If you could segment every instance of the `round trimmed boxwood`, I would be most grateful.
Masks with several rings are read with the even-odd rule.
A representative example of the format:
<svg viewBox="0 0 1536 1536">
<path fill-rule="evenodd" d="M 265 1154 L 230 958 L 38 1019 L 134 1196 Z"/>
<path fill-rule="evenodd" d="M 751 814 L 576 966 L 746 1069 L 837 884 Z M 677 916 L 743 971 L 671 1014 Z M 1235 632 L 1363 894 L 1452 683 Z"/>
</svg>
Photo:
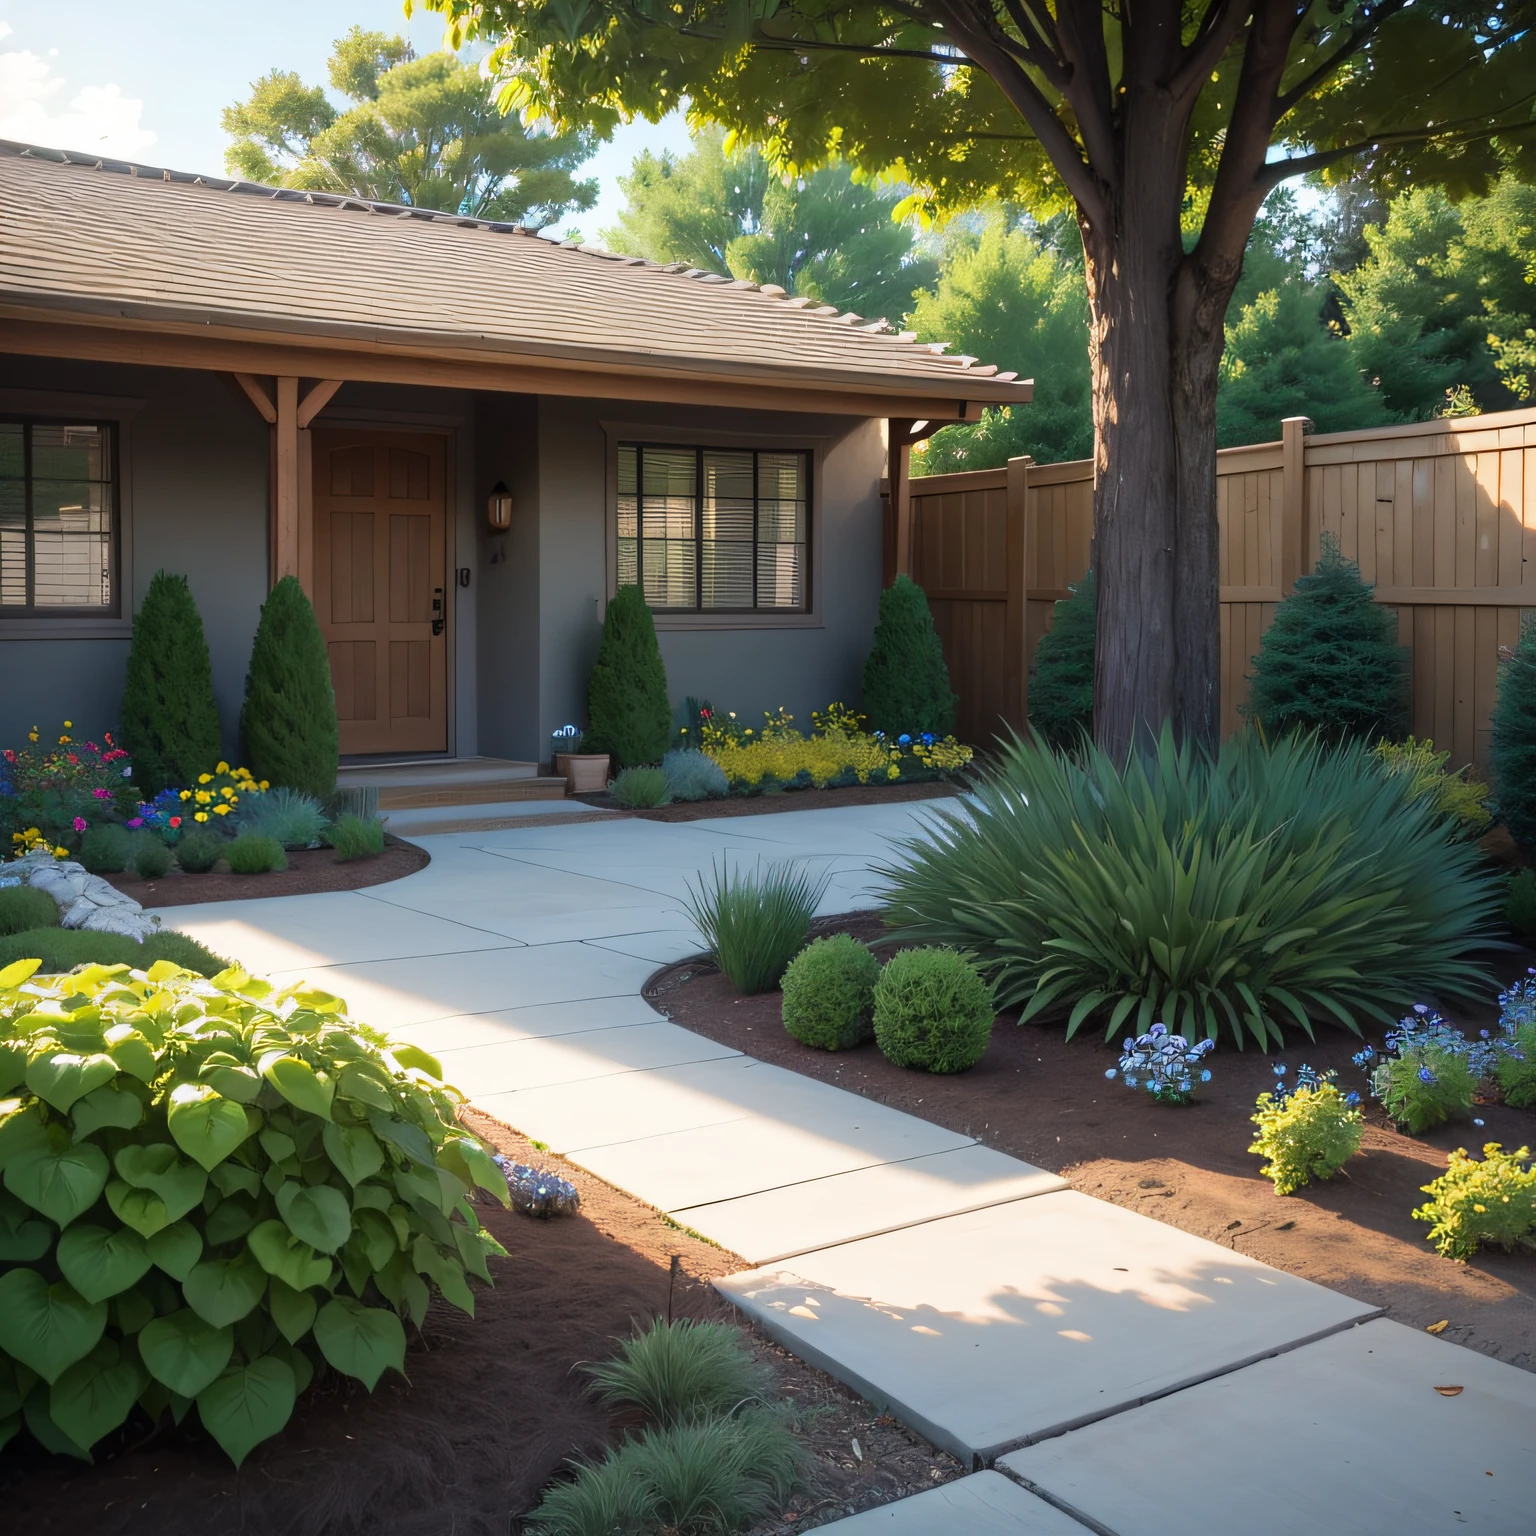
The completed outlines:
<svg viewBox="0 0 1536 1536">
<path fill-rule="evenodd" d="M 58 926 L 58 908 L 53 898 L 43 891 L 23 885 L 0 889 L 0 936 L 16 934 L 35 929 Z"/>
<path fill-rule="evenodd" d="M 880 1049 L 893 1064 L 938 1073 L 955 1073 L 971 1068 L 988 1046 L 995 1013 L 992 991 L 962 954 L 950 949 L 937 947 L 902 950 L 885 965 L 874 990 L 873 1030 Z"/>
<path fill-rule="evenodd" d="M 275 839 L 254 833 L 243 833 L 226 846 L 225 858 L 232 872 L 238 874 L 259 874 L 287 869 L 287 860 L 282 844 Z"/>
<path fill-rule="evenodd" d="M 847 934 L 817 939 L 793 959 L 782 977 L 782 1017 L 787 1033 L 804 1044 L 826 1050 L 846 1050 L 871 1038 L 874 994 L 880 971 L 879 963 L 867 947 Z"/>
</svg>

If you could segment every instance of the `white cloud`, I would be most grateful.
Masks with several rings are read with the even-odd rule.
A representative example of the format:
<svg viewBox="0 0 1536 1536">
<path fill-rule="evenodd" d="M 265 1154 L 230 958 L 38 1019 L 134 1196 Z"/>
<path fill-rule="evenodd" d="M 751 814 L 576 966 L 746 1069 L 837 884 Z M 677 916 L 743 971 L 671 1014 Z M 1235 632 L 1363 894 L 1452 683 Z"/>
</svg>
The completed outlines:
<svg viewBox="0 0 1536 1536">
<path fill-rule="evenodd" d="M 156 141 L 156 134 L 140 125 L 143 101 L 124 97 L 118 85 L 86 86 L 66 100 L 66 80 L 54 74 L 48 61 L 29 51 L 0 52 L 0 138 L 130 158 L 137 156 Z M 12 27 L 0 21 L 0 39 L 11 33 Z"/>
</svg>

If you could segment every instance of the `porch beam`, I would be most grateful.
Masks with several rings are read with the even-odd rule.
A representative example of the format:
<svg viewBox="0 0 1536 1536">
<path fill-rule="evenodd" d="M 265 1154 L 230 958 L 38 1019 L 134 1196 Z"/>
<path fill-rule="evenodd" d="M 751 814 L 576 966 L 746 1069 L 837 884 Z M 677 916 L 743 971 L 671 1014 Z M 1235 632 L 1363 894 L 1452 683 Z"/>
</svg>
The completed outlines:
<svg viewBox="0 0 1536 1536">
<path fill-rule="evenodd" d="M 297 423 L 300 430 L 308 429 L 316 415 L 320 412 L 342 386 L 343 380 L 339 379 L 322 379 L 310 389 L 299 403 L 297 409 Z"/>
<path fill-rule="evenodd" d="M 270 425 L 275 424 L 277 419 L 276 404 L 257 378 L 249 373 L 236 371 L 232 375 L 235 381 L 265 421 Z"/>
</svg>

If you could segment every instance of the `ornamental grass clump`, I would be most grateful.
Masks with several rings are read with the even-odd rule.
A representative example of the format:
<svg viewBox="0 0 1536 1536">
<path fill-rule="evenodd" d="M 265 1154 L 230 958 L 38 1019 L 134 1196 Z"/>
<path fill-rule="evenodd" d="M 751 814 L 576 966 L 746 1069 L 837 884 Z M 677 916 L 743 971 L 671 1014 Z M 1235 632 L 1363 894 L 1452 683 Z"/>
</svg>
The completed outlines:
<svg viewBox="0 0 1536 1536">
<path fill-rule="evenodd" d="M 1192 1102 L 1196 1085 L 1210 1081 L 1212 1072 L 1203 1065 L 1205 1056 L 1214 1048 L 1214 1041 L 1208 1038 L 1193 1043 L 1180 1034 L 1170 1032 L 1164 1024 L 1156 1022 L 1146 1034 L 1124 1040 L 1118 1068 L 1106 1069 L 1105 1078 L 1112 1080 L 1118 1078 L 1128 1089 L 1144 1088 L 1156 1102 L 1186 1106 Z"/>
<path fill-rule="evenodd" d="M 883 967 L 874 991 L 873 1024 L 875 1039 L 881 1051 L 894 1065 L 943 1074 L 965 1071 L 981 1057 L 989 1042 L 996 1009 L 991 990 L 963 955 L 941 947 L 901 950 Z"/>
<path fill-rule="evenodd" d="M 287 859 L 282 844 L 273 838 L 253 833 L 242 833 L 225 847 L 224 856 L 232 873 L 244 875 L 251 875 L 280 871 L 287 867 Z"/>
<path fill-rule="evenodd" d="M 327 819 L 321 802 L 312 795 L 290 788 L 279 786 L 245 799 L 233 816 L 238 834 L 252 834 L 273 839 L 286 849 L 304 849 L 318 846 L 327 827 Z"/>
<path fill-rule="evenodd" d="M 727 1414 L 747 1401 L 764 1399 L 772 1384 L 772 1371 L 754 1361 L 738 1329 L 726 1324 L 679 1319 L 669 1323 L 659 1319 L 621 1344 L 613 1360 L 583 1367 L 602 1403 L 609 1408 L 634 1407 L 657 1425 L 672 1425 L 711 1415 Z"/>
<path fill-rule="evenodd" d="M 0 888 L 0 937 L 26 932 L 30 930 L 57 926 L 59 919 L 58 906 L 46 892 L 25 885 Z"/>
<path fill-rule="evenodd" d="M 783 1001 L 781 1015 L 785 1030 L 801 1043 L 824 1050 L 847 1050 L 873 1037 L 874 992 L 880 973 L 879 963 L 868 947 L 849 935 L 841 934 L 815 940 L 791 961 L 782 978 Z"/>
<path fill-rule="evenodd" d="M 747 873 L 716 865 L 709 880 L 701 876 L 697 885 L 690 882 L 684 905 L 715 963 L 740 991 L 751 995 L 777 987 L 787 965 L 801 949 L 828 881 L 825 876 L 818 878 L 797 862 L 784 862 Z"/>
<path fill-rule="evenodd" d="M 662 759 L 662 770 L 665 776 L 667 794 L 673 801 L 692 802 L 725 797 L 729 792 L 729 784 L 721 767 L 700 749 L 686 747 L 669 750 Z"/>
<path fill-rule="evenodd" d="M 610 794 L 618 804 L 630 809 L 651 809 L 667 804 L 670 799 L 667 776 L 663 768 L 652 766 L 639 766 L 623 769 L 610 785 Z"/>
<path fill-rule="evenodd" d="M 1273 1182 L 1277 1196 L 1286 1196 L 1314 1180 L 1332 1179 L 1359 1150 L 1365 1125 L 1357 1092 L 1342 1093 L 1333 1080 L 1333 1071 L 1321 1075 L 1304 1066 L 1298 1070 L 1296 1086 L 1287 1089 L 1280 1087 L 1259 1095 L 1252 1121 L 1258 1130 L 1249 1152 L 1267 1159 L 1260 1173 Z"/>
<path fill-rule="evenodd" d="M 1068 757 L 1015 738 L 977 776 L 965 799 L 928 811 L 924 835 L 909 840 L 886 869 L 888 919 L 902 940 L 964 948 L 996 985 L 999 1007 L 1020 1006 L 1023 1021 L 1045 1012 L 1062 1015 L 1069 1036 L 1091 1018 L 1102 1019 L 1106 1039 L 1128 1024 L 1141 1034 L 1157 1019 L 1193 1038 L 1227 1031 L 1237 1044 L 1279 1045 L 1286 1021 L 1311 1032 L 1316 1018 L 1358 1029 L 1362 1016 L 1389 1023 L 1425 989 L 1444 997 L 1473 996 L 1492 981 L 1478 953 L 1494 935 L 1501 888 L 1476 851 L 1356 742 L 1331 748 L 1312 737 L 1289 737 L 1267 746 L 1254 731 L 1230 738 L 1212 755 L 1176 743 L 1166 727 L 1153 751 L 1118 764 L 1090 744 Z"/>
<path fill-rule="evenodd" d="M 1414 1218 L 1432 1225 L 1427 1237 L 1444 1257 L 1465 1261 L 1484 1246 L 1512 1250 L 1516 1245 L 1536 1243 L 1536 1168 L 1530 1167 L 1531 1153 L 1527 1146 L 1506 1154 L 1499 1143 L 1486 1143 L 1482 1160 L 1473 1159 L 1463 1147 L 1450 1154 L 1446 1173 L 1421 1189 L 1431 1198 L 1412 1212 Z"/>
<path fill-rule="evenodd" d="M 419 1326 L 434 1292 L 472 1314 L 471 1276 L 489 1283 L 488 1258 L 503 1251 L 480 1226 L 467 1195 L 475 1185 L 505 1200 L 506 1180 L 485 1149 L 455 1122 L 459 1097 L 443 1085 L 436 1060 L 346 1020 L 340 999 L 299 984 L 281 991 L 234 968 L 206 980 L 161 961 L 146 970 L 94 965 L 67 976 L 41 975 L 33 959 L 0 970 L 0 1232 L 10 1264 L 0 1279 L 0 1398 L 20 1406 L 28 1429 L 49 1449 L 84 1456 L 138 1406 L 154 1421 L 195 1410 L 203 1428 L 238 1466 L 253 1447 L 281 1430 L 316 1372 L 329 1367 L 373 1389 L 386 1370 L 404 1372 L 405 1320 Z"/>
<path fill-rule="evenodd" d="M 354 815 L 342 815 L 325 830 L 325 841 L 334 849 L 338 862 L 347 862 L 360 858 L 377 856 L 382 853 L 385 845 L 385 830 L 383 822 L 375 817 L 366 818 Z"/>
</svg>

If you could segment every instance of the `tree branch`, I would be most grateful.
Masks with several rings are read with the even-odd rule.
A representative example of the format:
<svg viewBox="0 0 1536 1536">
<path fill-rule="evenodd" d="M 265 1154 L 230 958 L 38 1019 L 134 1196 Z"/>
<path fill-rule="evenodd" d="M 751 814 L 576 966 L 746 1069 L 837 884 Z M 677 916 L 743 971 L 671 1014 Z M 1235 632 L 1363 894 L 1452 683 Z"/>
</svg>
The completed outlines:
<svg viewBox="0 0 1536 1536">
<path fill-rule="evenodd" d="M 1110 73 L 1099 0 L 1084 5 L 1058 0 L 1058 15 L 1063 57 L 1070 69 L 1070 77 L 1063 90 L 1075 114 L 1090 164 L 1101 166 L 1104 176 L 1118 163 L 1114 86 Z"/>
<path fill-rule="evenodd" d="M 1313 94 L 1318 86 L 1370 41 L 1387 19 L 1405 8 L 1409 0 L 1384 0 L 1381 4 L 1373 9 L 1368 21 L 1354 28 L 1343 44 L 1288 90 L 1277 96 L 1277 122 L 1300 102 Z"/>
<path fill-rule="evenodd" d="M 1184 59 L 1169 81 L 1169 88 L 1176 96 L 1183 97 L 1193 90 L 1197 95 L 1207 78 L 1237 35 L 1249 22 L 1254 8 L 1253 0 L 1211 0 L 1194 37 L 1186 49 Z"/>
<path fill-rule="evenodd" d="M 752 39 L 753 46 L 772 51 L 784 51 L 805 53 L 823 51 L 851 53 L 871 59 L 894 58 L 915 59 L 948 67 L 973 67 L 973 61 L 962 54 L 945 54 L 929 50 L 883 47 L 815 39 L 784 39 L 765 34 L 760 34 Z M 720 41 L 717 37 L 688 29 L 679 29 L 680 35 L 696 37 L 711 41 Z"/>
</svg>

